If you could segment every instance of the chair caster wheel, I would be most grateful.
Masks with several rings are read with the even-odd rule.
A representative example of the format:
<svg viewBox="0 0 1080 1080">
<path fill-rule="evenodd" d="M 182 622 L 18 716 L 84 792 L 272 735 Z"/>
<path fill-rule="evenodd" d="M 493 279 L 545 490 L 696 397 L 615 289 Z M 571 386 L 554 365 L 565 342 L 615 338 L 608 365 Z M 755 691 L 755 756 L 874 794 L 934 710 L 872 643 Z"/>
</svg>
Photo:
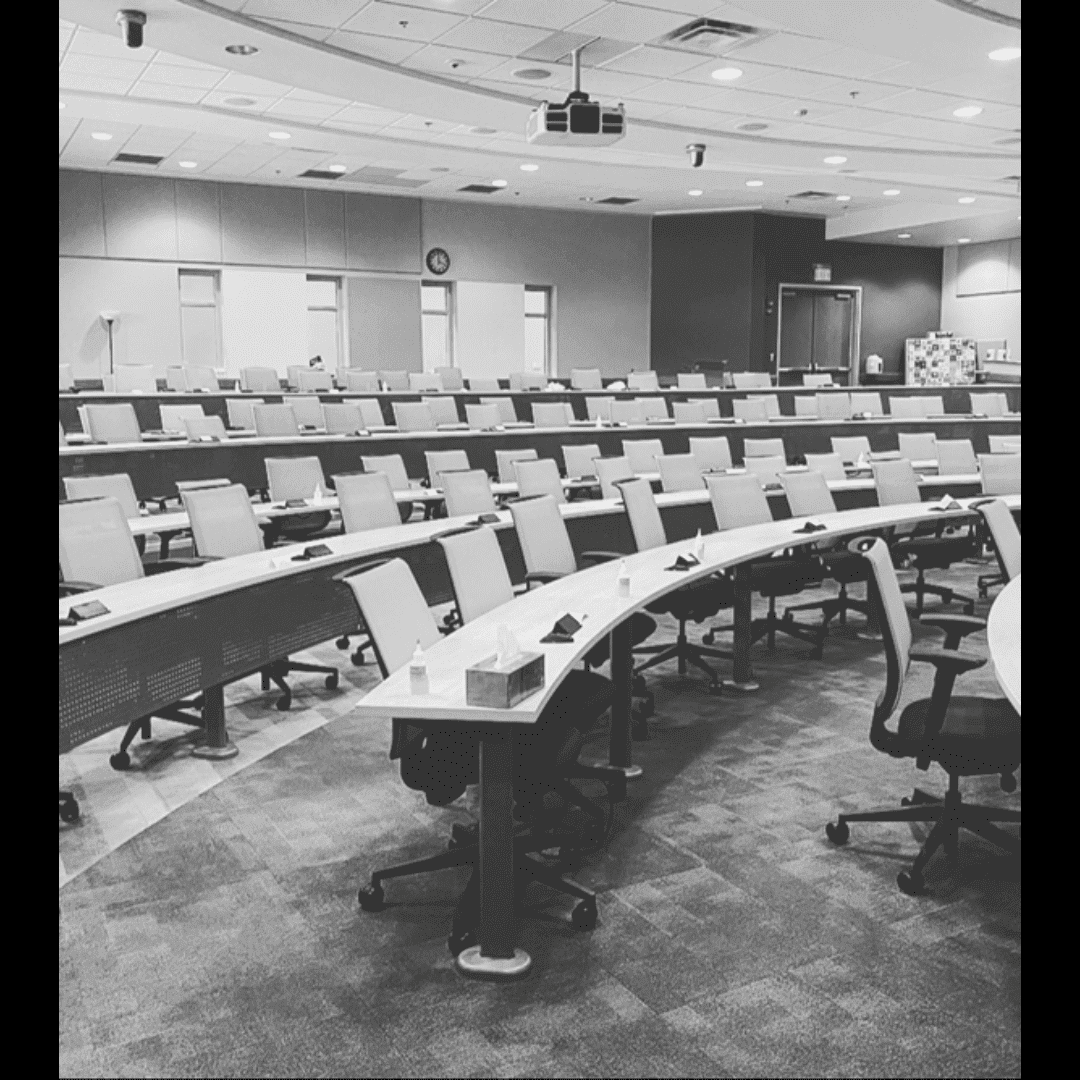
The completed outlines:
<svg viewBox="0 0 1080 1080">
<path fill-rule="evenodd" d="M 357 649 L 351 656 L 351 663 L 355 666 L 359 667 L 365 665 L 364 649 Z"/>
<path fill-rule="evenodd" d="M 969 616 L 974 615 L 974 604 L 970 602 L 964 605 L 964 613 Z"/>
<path fill-rule="evenodd" d="M 921 874 L 911 871 L 901 871 L 897 876 L 897 884 L 901 891 L 910 896 L 918 896 L 926 893 L 926 888 Z"/>
<path fill-rule="evenodd" d="M 844 844 L 848 841 L 850 833 L 848 824 L 842 820 L 835 823 L 828 823 L 826 826 L 826 834 L 828 839 L 835 845 L 839 846 Z"/>
<path fill-rule="evenodd" d="M 447 946 L 451 955 L 456 958 L 460 953 L 469 948 L 473 947 L 478 943 L 476 931 L 472 929 L 461 931 L 452 931 L 447 940 Z"/>
<path fill-rule="evenodd" d="M 595 901 L 583 900 L 572 910 L 572 925 L 575 931 L 587 932 L 595 929 L 598 917 Z"/>
<path fill-rule="evenodd" d="M 1007 793 L 1015 792 L 1017 785 L 1016 777 L 1010 774 L 1001 776 L 1000 784 L 1001 790 Z"/>
<path fill-rule="evenodd" d="M 77 801 L 73 798 L 61 800 L 59 807 L 59 817 L 66 823 L 73 823 L 79 820 L 80 814 L 80 810 Z"/>
<path fill-rule="evenodd" d="M 110 756 L 110 764 L 113 769 L 119 771 L 126 771 L 130 768 L 131 762 L 129 754 L 125 751 L 120 751 Z"/>
<path fill-rule="evenodd" d="M 278 699 L 275 707 L 280 711 L 289 711 L 291 704 L 291 694 L 287 694 Z"/>
<path fill-rule="evenodd" d="M 463 824 L 457 823 L 452 826 L 450 839 L 447 846 L 449 850 L 457 850 L 465 847 L 474 846 L 478 843 L 479 835 L 479 827 L 475 824 Z"/>
<path fill-rule="evenodd" d="M 910 797 L 905 796 L 901 798 L 900 803 L 901 807 L 907 807 L 915 805 L 915 801 Z"/>
<path fill-rule="evenodd" d="M 631 732 L 631 736 L 632 740 L 638 742 L 649 741 L 651 737 L 649 728 L 645 716 L 641 714 L 636 713 L 632 715 Z"/>
<path fill-rule="evenodd" d="M 702 643 L 707 646 L 712 646 L 715 641 L 715 634 L 711 631 L 705 633 L 702 638 Z"/>
<path fill-rule="evenodd" d="M 336 672 L 327 676 L 325 682 L 326 689 L 333 690 L 338 689 L 339 681 L 339 677 Z"/>
<path fill-rule="evenodd" d="M 710 696 L 717 697 L 722 695 L 722 686 L 718 681 L 717 683 L 713 683 L 708 686 L 706 692 Z"/>
<path fill-rule="evenodd" d="M 379 912 L 385 907 L 384 894 L 381 885 L 375 883 L 358 891 L 358 901 L 361 909 L 367 912 Z"/>
<path fill-rule="evenodd" d="M 349 649 L 349 638 L 344 636 L 336 640 L 335 644 L 338 649 L 343 651 Z"/>
</svg>

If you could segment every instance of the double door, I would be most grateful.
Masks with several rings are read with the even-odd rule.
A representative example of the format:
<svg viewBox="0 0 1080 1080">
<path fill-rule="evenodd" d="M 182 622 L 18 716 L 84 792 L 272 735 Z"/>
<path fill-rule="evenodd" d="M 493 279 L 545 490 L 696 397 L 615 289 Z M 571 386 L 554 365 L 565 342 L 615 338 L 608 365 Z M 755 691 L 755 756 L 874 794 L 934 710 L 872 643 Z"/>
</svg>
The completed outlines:
<svg viewBox="0 0 1080 1080">
<path fill-rule="evenodd" d="M 830 374 L 835 384 L 855 383 L 854 376 L 858 369 L 858 348 L 861 290 L 853 287 L 849 288 L 780 284 L 777 362 L 777 384 L 799 384 L 803 374 Z"/>
</svg>

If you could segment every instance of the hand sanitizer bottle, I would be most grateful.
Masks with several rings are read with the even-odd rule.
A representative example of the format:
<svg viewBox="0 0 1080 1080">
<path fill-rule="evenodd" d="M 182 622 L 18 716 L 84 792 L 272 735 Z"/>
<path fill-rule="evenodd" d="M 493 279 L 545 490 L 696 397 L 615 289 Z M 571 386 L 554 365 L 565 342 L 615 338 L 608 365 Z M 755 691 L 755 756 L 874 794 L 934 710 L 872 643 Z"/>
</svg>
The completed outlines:
<svg viewBox="0 0 1080 1080">
<path fill-rule="evenodd" d="M 429 684 L 426 660 L 418 639 L 414 653 L 409 665 L 410 690 L 412 694 L 425 695 L 429 693 Z"/>
<path fill-rule="evenodd" d="M 704 559 L 704 541 L 700 529 L 698 529 L 695 539 L 693 549 L 693 556 L 700 562 Z"/>
<path fill-rule="evenodd" d="M 631 582 L 629 570 L 624 559 L 620 565 L 617 581 L 617 592 L 618 596 L 625 598 L 630 596 L 630 586 Z"/>
</svg>

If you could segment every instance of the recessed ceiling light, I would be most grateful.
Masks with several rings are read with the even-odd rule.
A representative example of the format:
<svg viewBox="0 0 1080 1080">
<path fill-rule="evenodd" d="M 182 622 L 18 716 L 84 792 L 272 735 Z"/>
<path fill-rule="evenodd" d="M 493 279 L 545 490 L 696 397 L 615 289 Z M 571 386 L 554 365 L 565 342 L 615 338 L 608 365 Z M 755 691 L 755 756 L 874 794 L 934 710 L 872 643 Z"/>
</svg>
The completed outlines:
<svg viewBox="0 0 1080 1080">
<path fill-rule="evenodd" d="M 762 122 L 753 121 L 751 122 L 743 123 L 736 126 L 736 130 L 747 132 L 757 132 L 769 129 L 769 124 Z"/>
<path fill-rule="evenodd" d="M 851 200 L 852 196 L 845 194 L 841 194 L 836 197 L 836 201 L 842 202 L 846 202 Z"/>
<path fill-rule="evenodd" d="M 897 238 L 902 239 L 907 239 L 911 238 L 912 234 L 906 232 L 897 234 Z"/>
<path fill-rule="evenodd" d="M 222 100 L 224 104 L 232 107 L 243 108 L 248 108 L 257 105 L 257 99 L 246 96 L 230 96 Z"/>
<path fill-rule="evenodd" d="M 987 54 L 989 58 L 996 61 L 1009 61 L 1019 59 L 1021 55 L 1021 51 L 1020 47 L 1006 47 L 994 50 Z"/>
<path fill-rule="evenodd" d="M 823 159 L 825 164 L 836 165 L 844 164 L 848 160 L 847 157 L 839 155 L 833 155 Z"/>
<path fill-rule="evenodd" d="M 225 51 L 233 55 L 247 56 L 255 54 L 259 51 L 258 47 L 248 44 L 238 44 L 225 47 Z"/>
<path fill-rule="evenodd" d="M 969 238 L 958 238 L 957 243 L 960 244 L 966 244 L 971 242 Z"/>
<path fill-rule="evenodd" d="M 975 197 L 969 196 L 958 197 L 958 203 L 963 204 L 970 204 L 976 201 Z"/>
<path fill-rule="evenodd" d="M 746 187 L 759 187 L 764 185 L 764 181 L 758 179 L 746 181 Z"/>
<path fill-rule="evenodd" d="M 712 71 L 712 78 L 719 81 L 732 81 L 741 77 L 743 73 L 742 69 L 735 67 L 723 67 Z"/>
<path fill-rule="evenodd" d="M 504 188 L 508 186 L 508 182 L 504 179 L 495 179 L 490 181 L 490 186 L 498 188 Z"/>
<path fill-rule="evenodd" d="M 345 173 L 347 170 L 347 166 L 343 164 L 332 164 L 327 167 L 328 171 L 335 173 Z"/>
<path fill-rule="evenodd" d="M 900 189 L 886 189 L 881 193 L 885 196 L 889 197 L 896 196 L 900 194 Z"/>
<path fill-rule="evenodd" d="M 536 163 L 524 163 L 519 166 L 520 170 L 526 172 L 533 172 L 538 171 L 539 167 Z"/>
<path fill-rule="evenodd" d="M 272 131 L 268 133 L 268 137 L 275 140 L 283 141 L 291 139 L 291 133 L 280 131 Z"/>
<path fill-rule="evenodd" d="M 112 134 L 105 132 L 93 132 L 91 136 L 94 140 L 101 141 L 108 141 L 112 140 L 113 136 Z"/>
<path fill-rule="evenodd" d="M 696 197 L 701 196 L 704 192 L 700 189 L 692 189 L 687 192 L 688 196 Z"/>
<path fill-rule="evenodd" d="M 524 68 L 513 72 L 514 77 L 525 80 L 532 81 L 539 81 L 550 77 L 551 71 L 547 69 L 537 68 Z"/>
<path fill-rule="evenodd" d="M 581 196 L 578 201 L 593 202 L 595 197 L 590 196 Z"/>
<path fill-rule="evenodd" d="M 197 167 L 197 162 L 188 160 L 187 160 L 177 162 L 179 167 L 185 169 L 192 169 Z"/>
<path fill-rule="evenodd" d="M 960 118 L 971 118 L 979 115 L 983 110 L 981 106 L 973 105 L 959 107 L 952 112 L 954 116 Z"/>
<path fill-rule="evenodd" d="M 474 127 L 470 129 L 470 133 L 480 135 L 490 135 L 497 134 L 497 129 L 486 127 Z"/>
</svg>

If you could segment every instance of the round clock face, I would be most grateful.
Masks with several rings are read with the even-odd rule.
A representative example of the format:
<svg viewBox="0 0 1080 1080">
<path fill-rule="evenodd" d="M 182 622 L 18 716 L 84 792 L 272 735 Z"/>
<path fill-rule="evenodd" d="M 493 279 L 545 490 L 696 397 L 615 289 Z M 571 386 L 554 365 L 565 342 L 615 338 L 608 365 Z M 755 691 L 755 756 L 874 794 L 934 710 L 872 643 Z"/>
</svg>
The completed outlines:
<svg viewBox="0 0 1080 1080">
<path fill-rule="evenodd" d="M 450 269 L 450 258 L 448 254 L 444 249 L 438 248 L 433 248 L 428 252 L 425 260 L 427 268 L 433 273 L 439 275 L 445 274 Z"/>
</svg>

